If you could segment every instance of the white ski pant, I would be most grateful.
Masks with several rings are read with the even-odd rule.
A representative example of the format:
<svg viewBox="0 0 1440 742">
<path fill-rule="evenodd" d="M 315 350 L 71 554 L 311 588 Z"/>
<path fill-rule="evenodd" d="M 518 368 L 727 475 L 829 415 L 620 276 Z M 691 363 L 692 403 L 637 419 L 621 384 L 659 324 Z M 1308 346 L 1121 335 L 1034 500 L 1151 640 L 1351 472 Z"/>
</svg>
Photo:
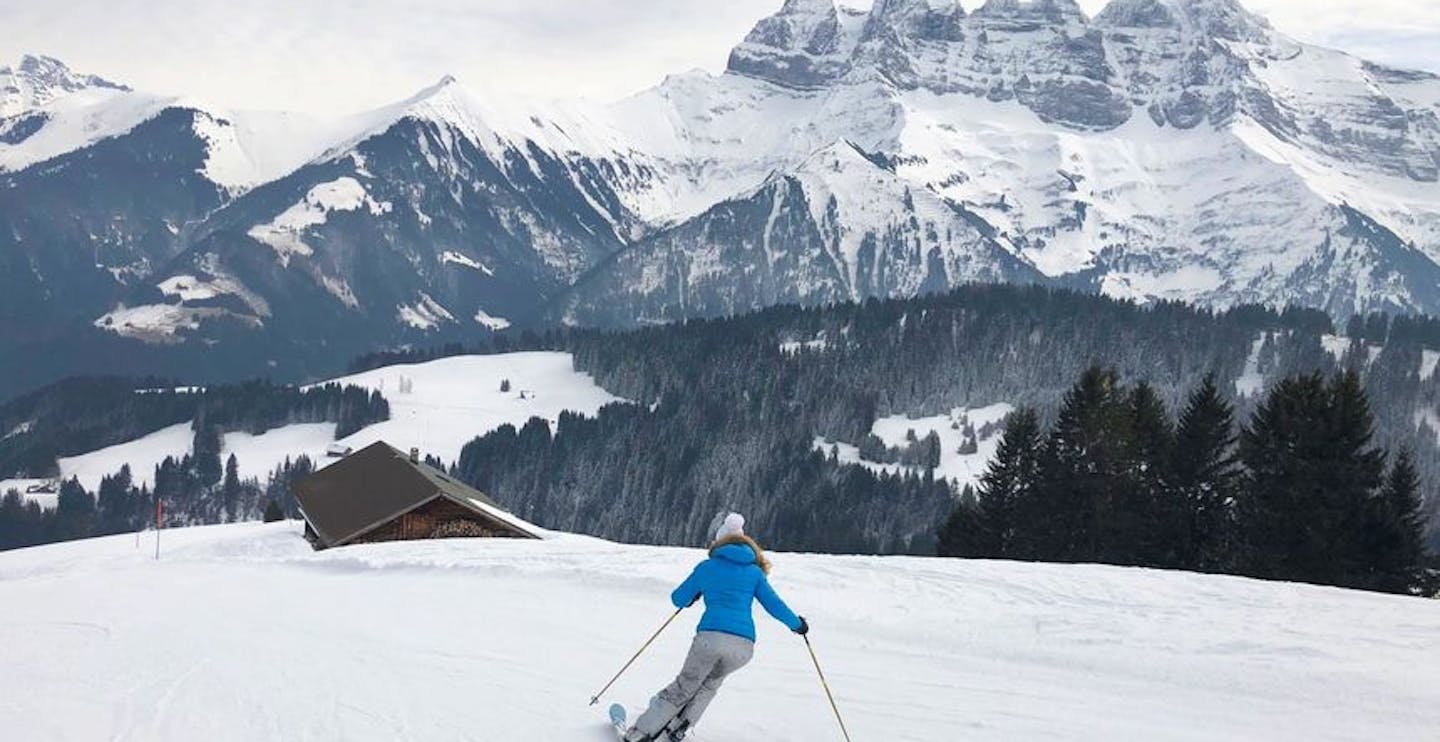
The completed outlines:
<svg viewBox="0 0 1440 742">
<path fill-rule="evenodd" d="M 632 729 L 648 737 L 656 734 L 678 716 L 692 726 L 696 724 L 718 691 L 725 678 L 749 662 L 753 656 L 754 642 L 745 638 L 721 632 L 703 631 L 696 634 L 678 677 L 653 698 L 646 712 L 637 719 Z"/>
</svg>

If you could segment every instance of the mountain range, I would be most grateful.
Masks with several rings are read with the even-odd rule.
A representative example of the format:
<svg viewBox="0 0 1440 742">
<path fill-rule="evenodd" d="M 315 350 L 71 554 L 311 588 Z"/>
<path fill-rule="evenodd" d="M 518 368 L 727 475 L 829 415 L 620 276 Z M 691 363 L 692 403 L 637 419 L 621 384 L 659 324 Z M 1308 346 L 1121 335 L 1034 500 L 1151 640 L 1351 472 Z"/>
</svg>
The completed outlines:
<svg viewBox="0 0 1440 742">
<path fill-rule="evenodd" d="M 1440 76 L 1386 67 L 1293 40 L 1233 0 L 1117 0 L 1091 18 L 1072 0 L 991 0 L 973 12 L 924 0 L 878 0 L 865 12 L 818 0 L 787 0 L 733 48 L 725 73 L 680 73 L 639 94 L 608 104 L 520 101 L 478 96 L 450 77 L 390 107 L 337 118 L 228 110 L 197 99 L 156 96 L 34 56 L 0 69 L 0 385 L 23 388 L 93 367 L 99 354 L 118 369 L 209 376 L 317 374 L 373 348 L 471 338 L 518 324 L 634 325 L 741 312 L 776 303 L 810 304 L 927 293 L 974 281 L 1046 283 L 1143 301 L 1182 300 L 1217 307 L 1246 303 L 1306 305 L 1344 316 L 1376 310 L 1440 314 Z"/>
</svg>

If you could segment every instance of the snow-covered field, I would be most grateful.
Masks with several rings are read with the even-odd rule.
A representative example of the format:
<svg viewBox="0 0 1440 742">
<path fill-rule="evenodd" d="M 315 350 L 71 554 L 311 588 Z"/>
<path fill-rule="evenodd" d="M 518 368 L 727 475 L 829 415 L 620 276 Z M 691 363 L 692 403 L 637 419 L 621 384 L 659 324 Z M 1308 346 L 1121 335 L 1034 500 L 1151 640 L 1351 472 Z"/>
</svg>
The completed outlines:
<svg viewBox="0 0 1440 742">
<path fill-rule="evenodd" d="M 600 742 L 608 737 L 589 698 L 669 614 L 667 594 L 701 554 L 698 550 L 629 546 L 564 535 L 542 542 L 479 540 L 381 544 L 313 553 L 292 524 L 236 525 L 166 531 L 157 563 L 150 542 L 124 536 L 0 553 L 0 729 L 13 740 L 542 740 Z M 1334 589 L 1134 569 L 949 560 L 776 554 L 773 583 L 813 625 L 812 639 L 856 742 L 983 740 L 1434 740 L 1440 721 L 1440 603 Z M 706 742 L 811 742 L 841 739 L 801 641 L 778 625 L 760 616 L 757 658 L 728 683 L 694 738 Z M 637 707 L 678 668 L 698 612 L 684 614 L 606 697 Z"/>
<path fill-rule="evenodd" d="M 380 391 L 390 403 L 391 419 L 368 427 L 339 442 L 357 449 L 382 439 L 401 449 L 418 446 L 422 452 L 452 463 L 469 440 L 508 423 L 519 427 L 535 416 L 555 423 L 563 410 L 593 415 L 605 404 L 624 401 L 595 384 L 591 376 L 575 371 L 571 354 L 554 352 L 528 352 L 485 356 L 457 356 L 420 364 L 392 366 L 336 379 L 334 383 L 359 386 Z M 512 382 L 509 392 L 499 391 L 504 380 Z M 401 392 L 402 377 L 408 391 Z M 328 441 L 318 444 L 321 452 Z"/>
<path fill-rule="evenodd" d="M 134 440 L 74 457 L 60 458 L 59 464 L 63 479 L 78 478 L 82 486 L 93 493 L 97 491 L 102 478 L 117 473 L 123 465 L 129 464 L 136 484 L 153 485 L 154 470 L 167 457 L 181 457 L 192 451 L 194 433 L 190 423 L 186 422 L 168 427 Z"/>
<path fill-rule="evenodd" d="M 912 418 L 900 415 L 877 419 L 871 430 L 887 447 L 906 448 L 911 431 L 920 440 L 933 432 L 939 437 L 941 446 L 940 464 L 935 470 L 936 476 L 949 480 L 959 487 L 976 486 L 999 447 L 1004 421 L 1015 409 L 1009 403 L 999 403 L 977 408 L 956 408 L 947 414 L 923 418 Z M 814 447 L 827 455 L 834 451 L 839 462 L 860 465 L 879 474 L 923 474 L 922 468 L 866 460 L 857 445 L 818 437 L 813 442 Z M 975 449 L 968 453 L 962 453 L 969 448 Z"/>
<path fill-rule="evenodd" d="M 355 450 L 381 440 L 405 451 L 414 446 L 451 464 L 468 441 L 508 423 L 519 427 L 535 416 L 554 422 L 564 410 L 593 416 L 605 404 L 622 400 L 599 387 L 588 374 L 575 372 L 570 354 L 553 352 L 527 352 L 484 356 L 457 356 L 423 363 L 391 366 L 333 380 L 337 383 L 381 391 L 391 405 L 391 419 L 363 429 L 338 442 Z M 82 485 L 94 493 L 102 477 L 116 473 L 127 462 L 137 484 L 152 484 L 154 468 L 168 456 L 180 457 L 192 451 L 193 435 L 189 422 L 160 430 L 135 440 L 59 461 L 63 479 L 78 477 Z M 334 423 L 288 425 L 257 435 L 234 433 L 224 435 L 222 457 L 235 453 L 241 477 L 264 479 L 286 459 L 306 455 L 324 466 L 326 449 L 335 439 Z M 0 480 L 0 495 L 12 487 L 20 491 L 46 480 Z M 31 497 L 53 508 L 55 495 Z M 503 380 L 511 381 L 510 392 L 499 391 Z"/>
</svg>

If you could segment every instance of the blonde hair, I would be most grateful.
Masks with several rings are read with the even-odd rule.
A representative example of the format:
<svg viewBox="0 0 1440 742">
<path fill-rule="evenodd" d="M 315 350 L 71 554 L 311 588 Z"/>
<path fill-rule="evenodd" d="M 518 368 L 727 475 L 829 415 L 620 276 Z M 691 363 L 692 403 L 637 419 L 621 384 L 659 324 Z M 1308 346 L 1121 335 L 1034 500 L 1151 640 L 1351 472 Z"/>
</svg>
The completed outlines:
<svg viewBox="0 0 1440 742">
<path fill-rule="evenodd" d="M 752 538 L 743 534 L 735 534 L 719 540 L 713 543 L 709 550 L 710 555 L 714 556 L 717 550 L 724 546 L 735 544 L 741 544 L 749 547 L 754 551 L 756 563 L 767 576 L 771 570 L 771 564 L 765 555 L 762 547 Z"/>
</svg>

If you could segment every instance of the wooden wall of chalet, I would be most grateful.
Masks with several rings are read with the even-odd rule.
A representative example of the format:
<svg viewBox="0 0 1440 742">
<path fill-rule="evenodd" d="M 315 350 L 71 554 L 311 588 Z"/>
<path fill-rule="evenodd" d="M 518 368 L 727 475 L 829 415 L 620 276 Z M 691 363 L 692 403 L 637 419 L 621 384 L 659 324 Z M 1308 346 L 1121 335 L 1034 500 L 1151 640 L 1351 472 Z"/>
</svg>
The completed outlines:
<svg viewBox="0 0 1440 742">
<path fill-rule="evenodd" d="M 420 540 L 446 536 L 435 532 L 442 526 L 459 522 L 470 524 L 464 535 L 476 537 L 496 537 L 501 538 L 516 537 L 518 534 L 493 520 L 476 513 L 442 497 L 404 514 L 354 539 L 350 543 L 368 543 L 401 540 Z M 446 529 L 454 532 L 455 528 Z"/>
</svg>

